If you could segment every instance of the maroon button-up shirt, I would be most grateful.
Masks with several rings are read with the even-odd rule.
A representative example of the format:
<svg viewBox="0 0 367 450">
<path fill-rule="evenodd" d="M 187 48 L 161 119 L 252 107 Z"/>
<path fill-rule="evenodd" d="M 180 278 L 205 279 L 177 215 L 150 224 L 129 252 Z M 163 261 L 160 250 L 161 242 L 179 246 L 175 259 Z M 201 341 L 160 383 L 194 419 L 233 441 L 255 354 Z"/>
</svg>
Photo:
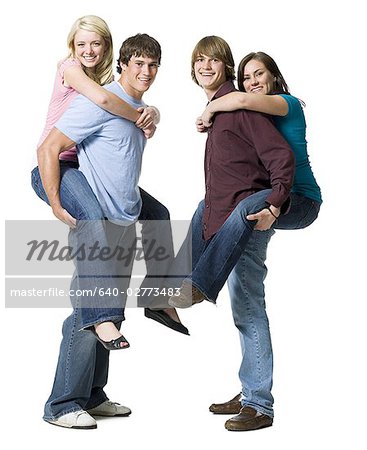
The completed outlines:
<svg viewBox="0 0 367 450">
<path fill-rule="evenodd" d="M 277 207 L 282 207 L 288 200 L 293 181 L 294 171 L 294 155 L 288 144 L 272 123 L 270 117 L 261 113 L 243 110 L 238 111 L 217 113 L 214 118 L 212 127 L 208 131 L 205 155 L 205 181 L 206 185 L 205 206 L 203 218 L 203 234 L 205 241 L 213 236 L 219 229 L 240 201 L 254 193 L 264 189 L 273 189 L 267 198 L 267 202 Z M 236 90 L 232 82 L 227 80 L 220 88 L 213 98 L 214 99 Z"/>
</svg>

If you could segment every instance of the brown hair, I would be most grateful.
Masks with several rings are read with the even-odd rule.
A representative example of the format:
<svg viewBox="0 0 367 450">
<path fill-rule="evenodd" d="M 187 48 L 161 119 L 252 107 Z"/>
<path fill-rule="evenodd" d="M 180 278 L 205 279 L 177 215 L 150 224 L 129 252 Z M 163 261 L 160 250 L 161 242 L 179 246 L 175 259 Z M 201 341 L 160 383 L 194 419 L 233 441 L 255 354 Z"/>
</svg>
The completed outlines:
<svg viewBox="0 0 367 450">
<path fill-rule="evenodd" d="M 132 56 L 138 57 L 143 56 L 150 58 L 157 59 L 159 65 L 161 61 L 161 47 L 157 40 L 150 36 L 146 34 L 137 34 L 134 36 L 130 37 L 123 42 L 120 48 L 117 69 L 118 74 L 122 72 L 121 68 L 121 64 L 127 65 L 130 60 Z"/>
<path fill-rule="evenodd" d="M 191 75 L 194 82 L 198 84 L 195 74 L 195 70 L 194 68 L 195 62 L 198 56 L 203 55 L 208 56 L 212 58 L 217 58 L 225 64 L 225 68 L 226 80 L 234 80 L 235 78 L 234 61 L 232 53 L 230 48 L 227 42 L 223 39 L 217 36 L 207 36 L 200 40 L 196 45 L 192 53 L 191 64 Z"/>
</svg>

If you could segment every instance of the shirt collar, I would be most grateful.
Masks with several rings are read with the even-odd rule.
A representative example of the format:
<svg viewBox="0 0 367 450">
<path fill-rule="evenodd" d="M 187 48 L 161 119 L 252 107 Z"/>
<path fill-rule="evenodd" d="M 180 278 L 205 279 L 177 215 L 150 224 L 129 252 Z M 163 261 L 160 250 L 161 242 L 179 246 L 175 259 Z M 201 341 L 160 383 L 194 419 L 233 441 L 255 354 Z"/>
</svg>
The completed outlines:
<svg viewBox="0 0 367 450">
<path fill-rule="evenodd" d="M 234 85 L 232 81 L 230 80 L 229 80 L 224 83 L 223 83 L 219 89 L 212 98 L 211 100 L 218 98 L 236 90 Z"/>
</svg>

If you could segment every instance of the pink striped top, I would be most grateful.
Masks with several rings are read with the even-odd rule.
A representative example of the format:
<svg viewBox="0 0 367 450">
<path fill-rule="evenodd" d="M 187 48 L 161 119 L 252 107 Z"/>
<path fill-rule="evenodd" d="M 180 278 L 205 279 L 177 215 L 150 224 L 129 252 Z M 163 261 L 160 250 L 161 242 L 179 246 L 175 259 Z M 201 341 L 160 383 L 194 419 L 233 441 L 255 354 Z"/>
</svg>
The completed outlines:
<svg viewBox="0 0 367 450">
<path fill-rule="evenodd" d="M 47 114 L 45 127 L 39 142 L 37 146 L 40 146 L 47 136 L 58 120 L 66 110 L 71 102 L 78 93 L 73 88 L 64 86 L 64 73 L 65 69 L 71 66 L 81 66 L 81 64 L 78 60 L 69 58 L 61 62 L 58 66 L 53 90 Z M 59 159 L 62 160 L 77 161 L 76 147 L 74 147 L 60 154 Z"/>
</svg>

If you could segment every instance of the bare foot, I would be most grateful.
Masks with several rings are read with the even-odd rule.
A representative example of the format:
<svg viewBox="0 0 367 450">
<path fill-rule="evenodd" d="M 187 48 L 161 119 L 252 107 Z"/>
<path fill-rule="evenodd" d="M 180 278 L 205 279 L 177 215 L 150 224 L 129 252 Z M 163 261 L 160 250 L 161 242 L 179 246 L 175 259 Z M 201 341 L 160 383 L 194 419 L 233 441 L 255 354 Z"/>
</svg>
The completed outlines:
<svg viewBox="0 0 367 450">
<path fill-rule="evenodd" d="M 114 323 L 110 321 L 108 322 L 103 322 L 95 325 L 95 330 L 100 339 L 101 339 L 106 342 L 111 342 L 109 341 L 115 340 L 121 337 L 122 335 L 116 327 Z M 125 342 L 121 342 L 120 345 L 122 347 L 129 345 Z"/>
<path fill-rule="evenodd" d="M 179 323 L 181 323 L 180 319 L 175 308 L 167 308 L 162 310 L 173 320 Z"/>
</svg>

